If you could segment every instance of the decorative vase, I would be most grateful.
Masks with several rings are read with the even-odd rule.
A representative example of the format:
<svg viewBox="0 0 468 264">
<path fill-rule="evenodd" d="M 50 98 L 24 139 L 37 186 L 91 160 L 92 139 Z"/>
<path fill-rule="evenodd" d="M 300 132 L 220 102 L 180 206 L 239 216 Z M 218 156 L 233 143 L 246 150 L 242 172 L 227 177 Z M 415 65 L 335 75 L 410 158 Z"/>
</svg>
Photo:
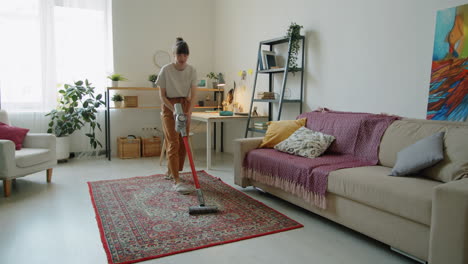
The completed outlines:
<svg viewBox="0 0 468 264">
<path fill-rule="evenodd" d="M 65 160 L 69 158 L 70 154 L 70 137 L 68 136 L 64 136 L 66 137 L 57 137 L 56 140 L 56 156 L 57 160 Z"/>
<path fill-rule="evenodd" d="M 118 87 L 118 81 L 112 81 L 112 87 Z"/>
<path fill-rule="evenodd" d="M 217 87 L 218 83 L 219 82 L 212 82 L 212 85 L 213 89 L 218 89 L 218 85 Z"/>
<path fill-rule="evenodd" d="M 115 108 L 121 108 L 122 106 L 122 101 L 114 101 L 114 104 Z"/>
</svg>

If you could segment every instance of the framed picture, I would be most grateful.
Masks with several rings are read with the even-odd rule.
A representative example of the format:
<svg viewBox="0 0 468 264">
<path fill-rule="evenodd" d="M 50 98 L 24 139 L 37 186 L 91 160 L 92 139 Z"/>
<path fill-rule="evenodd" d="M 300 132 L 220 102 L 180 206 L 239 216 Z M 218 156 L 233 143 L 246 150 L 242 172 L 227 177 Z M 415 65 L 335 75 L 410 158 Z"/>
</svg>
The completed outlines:
<svg viewBox="0 0 468 264">
<path fill-rule="evenodd" d="M 207 88 L 207 79 L 200 79 L 199 81 L 198 79 L 197 87 L 200 88 Z"/>
<path fill-rule="evenodd" d="M 276 57 L 276 53 L 272 51 L 262 50 L 262 58 L 263 68 L 266 69 L 278 68 Z"/>
</svg>

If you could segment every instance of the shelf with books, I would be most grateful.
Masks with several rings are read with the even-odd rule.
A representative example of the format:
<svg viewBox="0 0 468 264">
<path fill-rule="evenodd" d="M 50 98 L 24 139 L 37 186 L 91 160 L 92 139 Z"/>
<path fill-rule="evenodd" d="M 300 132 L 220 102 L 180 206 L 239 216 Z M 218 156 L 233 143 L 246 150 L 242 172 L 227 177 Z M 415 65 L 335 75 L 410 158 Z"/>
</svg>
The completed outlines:
<svg viewBox="0 0 468 264">
<path fill-rule="evenodd" d="M 296 36 L 282 37 L 268 40 L 260 41 L 257 54 L 257 64 L 255 77 L 253 85 L 249 116 L 246 127 L 245 137 L 248 137 L 249 131 L 260 132 L 257 128 L 251 128 L 251 122 L 252 110 L 258 107 L 253 103 L 268 103 L 268 119 L 271 121 L 273 117 L 274 104 L 276 104 L 277 112 L 275 119 L 280 121 L 283 108 L 283 103 L 298 103 L 299 113 L 302 113 L 303 98 L 305 54 L 305 36 L 299 35 L 298 31 Z M 291 71 L 295 77 L 295 72 L 300 73 L 300 84 L 297 99 L 285 99 L 289 98 L 291 91 L 287 92 L 288 88 L 286 88 L 288 79 Z M 266 90 L 257 87 L 259 74 L 268 74 L 268 91 L 256 93 L 257 90 Z M 276 73 L 282 73 L 281 87 L 279 91 L 275 92 L 273 88 L 274 78 Z M 287 53 L 284 57 L 284 62 L 278 59 L 278 51 L 285 50 L 274 46 L 280 44 L 287 44 Z M 294 62 L 298 55 L 302 57 L 300 64 L 290 63 L 292 59 Z M 298 51 L 300 49 L 301 51 L 300 55 Z M 267 50 L 264 46 L 268 46 Z"/>
</svg>

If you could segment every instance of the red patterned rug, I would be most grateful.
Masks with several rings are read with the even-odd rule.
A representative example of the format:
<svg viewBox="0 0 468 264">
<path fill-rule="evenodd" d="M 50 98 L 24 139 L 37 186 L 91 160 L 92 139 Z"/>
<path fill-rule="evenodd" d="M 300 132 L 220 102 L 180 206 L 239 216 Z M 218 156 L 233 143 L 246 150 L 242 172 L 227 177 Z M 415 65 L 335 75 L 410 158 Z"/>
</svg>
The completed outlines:
<svg viewBox="0 0 468 264">
<path fill-rule="evenodd" d="M 106 252 L 109 263 L 133 263 L 198 249 L 237 241 L 303 227 L 304 226 L 258 201 L 237 190 L 203 171 L 199 171 L 198 174 L 207 205 L 216 205 L 220 209 L 219 213 L 202 215 L 188 215 L 188 208 L 198 204 L 196 195 L 181 195 L 171 190 L 172 182 L 164 179 L 162 175 L 129 178 L 125 179 L 88 182 L 89 190 L 94 207 L 103 245 Z M 191 173 L 182 173 L 181 177 L 187 184 L 193 184 Z"/>
</svg>

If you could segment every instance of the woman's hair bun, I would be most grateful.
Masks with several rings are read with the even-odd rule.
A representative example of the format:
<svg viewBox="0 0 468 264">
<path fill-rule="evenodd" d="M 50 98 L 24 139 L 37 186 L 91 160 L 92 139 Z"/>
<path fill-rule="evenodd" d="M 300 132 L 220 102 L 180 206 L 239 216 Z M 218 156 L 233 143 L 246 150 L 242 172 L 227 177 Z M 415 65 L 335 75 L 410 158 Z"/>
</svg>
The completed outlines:
<svg viewBox="0 0 468 264">
<path fill-rule="evenodd" d="M 184 54 L 189 55 L 189 48 L 187 43 L 181 37 L 177 37 L 176 40 L 176 42 L 173 47 L 173 52 L 176 54 Z"/>
</svg>

